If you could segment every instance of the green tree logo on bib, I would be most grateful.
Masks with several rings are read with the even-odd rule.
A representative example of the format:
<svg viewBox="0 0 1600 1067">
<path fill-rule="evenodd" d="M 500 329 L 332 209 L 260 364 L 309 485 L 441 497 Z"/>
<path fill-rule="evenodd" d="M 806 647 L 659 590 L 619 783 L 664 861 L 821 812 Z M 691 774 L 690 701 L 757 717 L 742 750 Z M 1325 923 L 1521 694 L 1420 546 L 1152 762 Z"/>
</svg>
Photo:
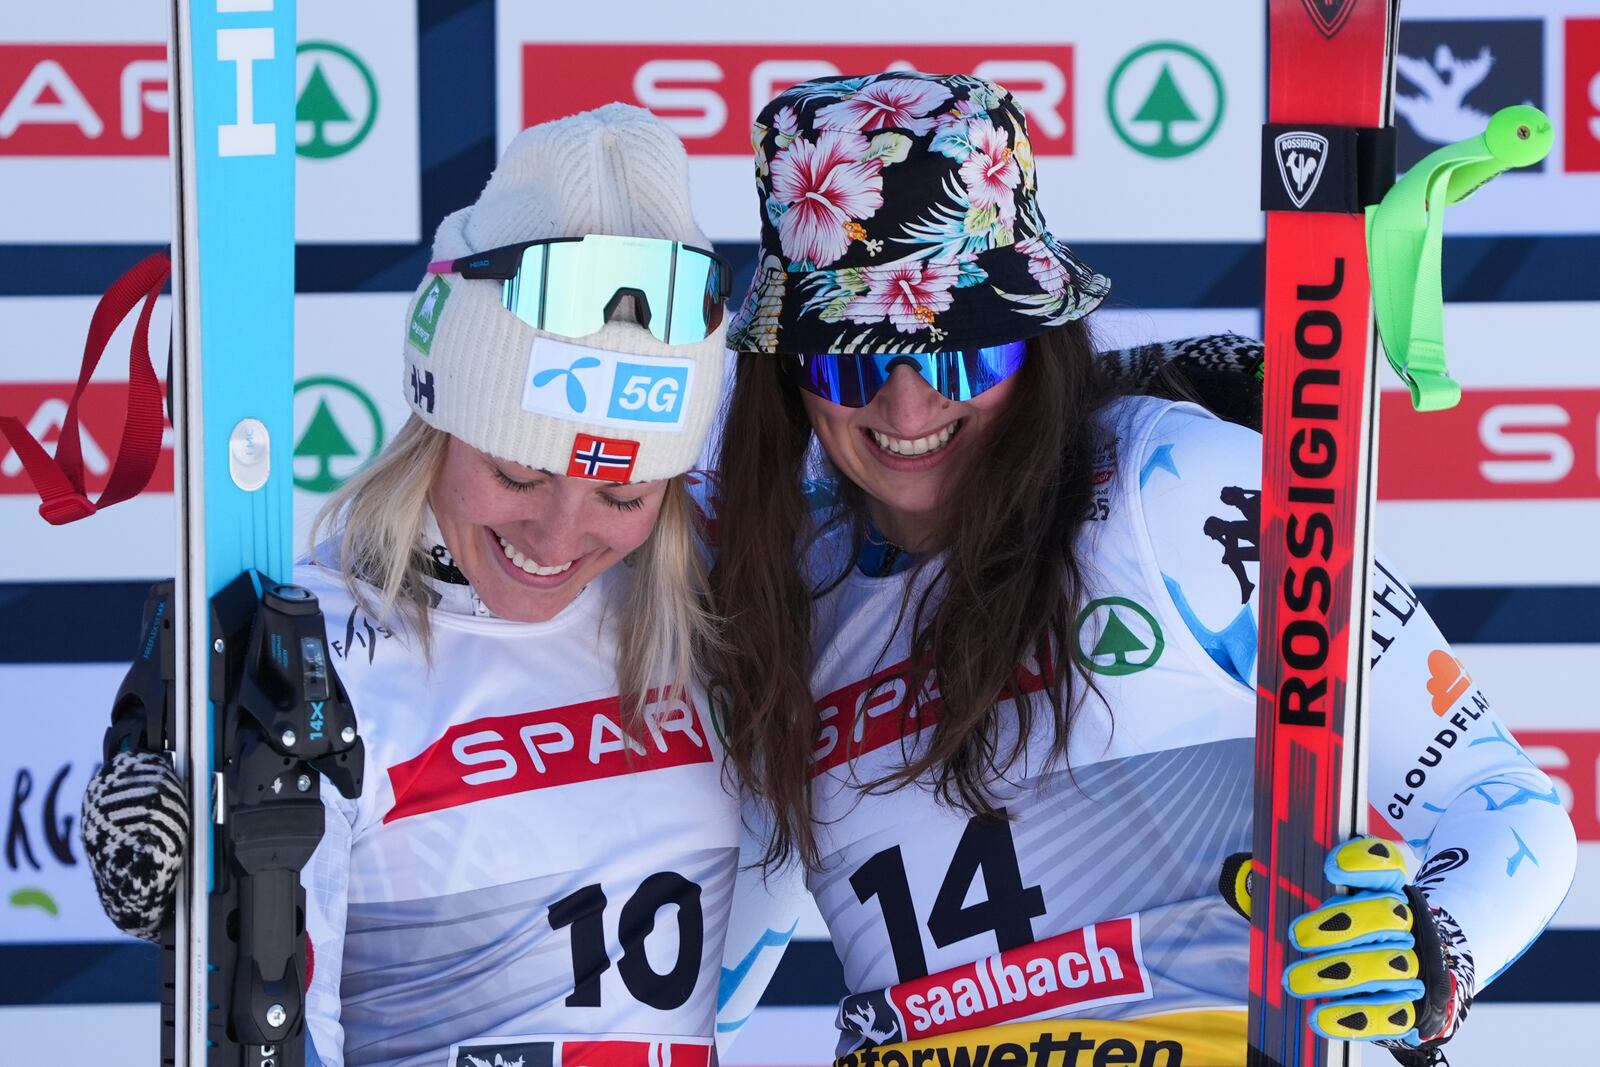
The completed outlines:
<svg viewBox="0 0 1600 1067">
<path fill-rule="evenodd" d="M 1164 637 L 1156 619 L 1146 608 L 1127 598 L 1114 596 L 1093 600 L 1080 613 L 1077 620 L 1077 656 L 1082 664 L 1096 673 L 1111 676 L 1129 675 L 1149 668 L 1157 662 L 1164 648 Z"/>
</svg>

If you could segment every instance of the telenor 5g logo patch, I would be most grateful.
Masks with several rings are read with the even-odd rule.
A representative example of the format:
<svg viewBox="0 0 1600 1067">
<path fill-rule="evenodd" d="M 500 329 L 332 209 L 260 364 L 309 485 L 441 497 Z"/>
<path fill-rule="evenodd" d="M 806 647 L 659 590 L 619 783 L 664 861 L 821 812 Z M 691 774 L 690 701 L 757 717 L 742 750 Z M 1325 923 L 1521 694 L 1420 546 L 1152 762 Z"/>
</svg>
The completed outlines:
<svg viewBox="0 0 1600 1067">
<path fill-rule="evenodd" d="M 677 432 L 681 429 L 690 399 L 695 366 L 690 360 L 619 354 L 540 337 L 532 343 L 521 406 L 530 412 L 595 424 Z"/>
<path fill-rule="evenodd" d="M 608 415 L 612 419 L 675 424 L 681 421 L 691 364 L 663 366 L 618 361 Z"/>
</svg>

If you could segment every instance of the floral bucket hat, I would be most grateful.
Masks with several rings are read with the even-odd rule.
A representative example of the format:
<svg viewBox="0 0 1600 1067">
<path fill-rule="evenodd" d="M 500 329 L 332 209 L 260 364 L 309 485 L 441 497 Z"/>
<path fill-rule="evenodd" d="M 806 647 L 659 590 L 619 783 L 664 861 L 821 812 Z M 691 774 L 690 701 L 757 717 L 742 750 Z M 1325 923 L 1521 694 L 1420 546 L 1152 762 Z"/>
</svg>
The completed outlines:
<svg viewBox="0 0 1600 1067">
<path fill-rule="evenodd" d="M 978 77 L 889 72 L 874 75 L 809 81 L 781 93 L 762 110 L 752 131 L 763 216 L 759 264 L 728 336 L 729 347 L 739 351 L 787 354 L 933 352 L 977 347 L 1024 339 L 1084 316 L 1109 293 L 1110 280 L 1090 270 L 1046 229 L 1037 204 L 1034 161 L 1023 114 L 1007 90 Z"/>
</svg>

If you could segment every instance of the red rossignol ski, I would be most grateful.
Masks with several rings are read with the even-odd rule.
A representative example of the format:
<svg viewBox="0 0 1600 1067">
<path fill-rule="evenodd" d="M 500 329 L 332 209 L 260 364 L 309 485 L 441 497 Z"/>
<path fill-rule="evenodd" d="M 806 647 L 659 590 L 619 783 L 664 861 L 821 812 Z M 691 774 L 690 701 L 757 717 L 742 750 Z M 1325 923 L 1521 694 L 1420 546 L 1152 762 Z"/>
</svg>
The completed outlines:
<svg viewBox="0 0 1600 1067">
<path fill-rule="evenodd" d="M 1307 1025 L 1310 1005 L 1289 997 L 1280 985 L 1286 964 L 1294 960 L 1288 925 L 1331 894 L 1322 866 L 1331 847 L 1365 830 L 1367 808 L 1364 751 L 1371 534 L 1376 466 L 1376 332 L 1370 297 L 1364 206 L 1376 202 L 1393 179 L 1392 86 L 1398 0 L 1269 0 L 1269 114 L 1263 137 L 1262 199 L 1267 212 L 1261 571 L 1249 1040 L 1250 1067 L 1346 1067 L 1359 1061 L 1358 1046 L 1321 1040 Z"/>
</svg>

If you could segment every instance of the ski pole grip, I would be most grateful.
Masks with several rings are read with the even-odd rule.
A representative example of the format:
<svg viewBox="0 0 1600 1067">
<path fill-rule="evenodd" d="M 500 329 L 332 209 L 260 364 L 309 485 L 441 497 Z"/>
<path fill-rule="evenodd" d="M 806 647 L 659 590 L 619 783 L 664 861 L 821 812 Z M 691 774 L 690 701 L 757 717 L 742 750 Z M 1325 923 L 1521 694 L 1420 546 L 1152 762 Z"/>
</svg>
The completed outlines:
<svg viewBox="0 0 1600 1067">
<path fill-rule="evenodd" d="M 1502 109 L 1492 117 L 1484 133 L 1438 149 L 1416 164 L 1367 215 L 1369 265 L 1378 328 L 1389 363 L 1408 385 L 1416 411 L 1445 410 L 1459 402 L 1461 388 L 1447 374 L 1443 332 L 1442 253 L 1444 208 L 1466 198 L 1507 169 L 1535 164 L 1549 153 L 1555 136 L 1549 119 L 1535 107 L 1519 105 Z"/>
</svg>

